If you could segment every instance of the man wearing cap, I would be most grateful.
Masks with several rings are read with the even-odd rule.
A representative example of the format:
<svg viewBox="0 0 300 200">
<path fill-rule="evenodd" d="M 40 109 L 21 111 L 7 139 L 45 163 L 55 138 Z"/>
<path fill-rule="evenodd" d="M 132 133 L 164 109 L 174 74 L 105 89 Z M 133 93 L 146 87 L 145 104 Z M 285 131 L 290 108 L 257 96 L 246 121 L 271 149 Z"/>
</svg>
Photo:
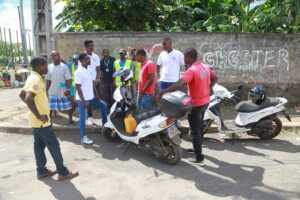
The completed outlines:
<svg viewBox="0 0 300 200">
<path fill-rule="evenodd" d="M 126 50 L 122 49 L 121 49 L 119 53 L 120 57 L 120 58 L 115 61 L 114 64 L 114 71 L 118 71 L 124 69 L 130 69 L 131 67 L 131 65 L 132 61 L 126 58 L 127 53 Z M 121 81 L 120 77 L 115 77 L 115 86 L 116 88 L 121 86 Z"/>
</svg>

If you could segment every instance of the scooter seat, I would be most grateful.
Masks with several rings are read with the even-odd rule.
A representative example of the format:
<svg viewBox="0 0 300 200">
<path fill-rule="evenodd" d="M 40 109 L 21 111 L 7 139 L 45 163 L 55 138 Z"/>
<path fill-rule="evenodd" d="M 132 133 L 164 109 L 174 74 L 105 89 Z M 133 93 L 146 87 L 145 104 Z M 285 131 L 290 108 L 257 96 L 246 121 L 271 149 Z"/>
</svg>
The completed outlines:
<svg viewBox="0 0 300 200">
<path fill-rule="evenodd" d="M 275 106 L 280 103 L 279 102 L 278 99 L 274 98 L 268 98 L 260 104 L 259 105 L 249 101 L 243 101 L 236 105 L 235 109 L 239 112 L 248 113 L 254 112 L 270 107 Z"/>
<path fill-rule="evenodd" d="M 155 116 L 161 113 L 160 109 L 158 108 L 153 108 L 155 109 L 147 110 L 138 111 L 133 115 L 135 115 L 135 119 L 136 119 L 138 123 L 144 120 Z"/>
</svg>

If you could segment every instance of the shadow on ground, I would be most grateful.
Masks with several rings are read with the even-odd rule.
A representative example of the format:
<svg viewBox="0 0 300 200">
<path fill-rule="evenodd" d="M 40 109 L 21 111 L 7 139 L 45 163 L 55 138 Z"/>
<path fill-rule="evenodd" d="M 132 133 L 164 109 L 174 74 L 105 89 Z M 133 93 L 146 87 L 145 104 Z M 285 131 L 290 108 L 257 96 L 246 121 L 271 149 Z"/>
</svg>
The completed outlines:
<svg viewBox="0 0 300 200">
<path fill-rule="evenodd" d="M 134 159 L 146 166 L 153 169 L 154 177 L 158 177 L 162 174 L 161 172 L 171 175 L 175 179 L 179 178 L 194 182 L 196 188 L 201 191 L 217 197 L 227 197 L 231 196 L 236 197 L 241 197 L 246 199 L 281 200 L 292 198 L 300 198 L 300 193 L 291 192 L 277 189 L 264 184 L 263 181 L 263 177 L 265 170 L 263 167 L 250 165 L 232 164 L 220 160 L 208 155 L 205 157 L 217 167 L 213 167 L 209 165 L 202 167 L 196 165 L 185 161 L 181 162 L 175 166 L 170 166 L 159 161 L 148 153 L 144 152 L 133 145 L 129 145 L 124 143 L 109 143 L 100 135 L 93 135 L 92 137 L 96 144 L 92 146 L 85 146 L 85 148 L 91 149 L 101 154 L 103 158 L 111 160 L 117 159 L 121 161 L 127 161 L 130 159 Z M 258 148 L 284 152 L 295 153 L 300 151 L 300 147 L 284 140 L 275 139 L 270 141 L 260 141 L 252 139 L 248 140 L 237 140 L 233 143 L 226 143 L 221 145 L 213 140 L 206 139 L 204 145 L 208 148 L 221 151 L 225 150 L 242 153 L 249 155 L 262 156 L 267 156 L 263 154 L 247 148 L 253 146 Z M 77 136 L 65 136 L 61 135 L 59 139 L 79 145 L 79 141 Z M 184 153 L 183 157 L 194 156 Z"/>
<path fill-rule="evenodd" d="M 91 197 L 85 198 L 81 193 L 74 185 L 72 182 L 68 181 L 63 182 L 59 184 L 57 184 L 57 181 L 52 179 L 47 179 L 43 180 L 43 182 L 50 187 L 50 191 L 57 200 L 65 200 L 69 199 L 76 200 L 97 200 L 93 197 Z"/>
</svg>

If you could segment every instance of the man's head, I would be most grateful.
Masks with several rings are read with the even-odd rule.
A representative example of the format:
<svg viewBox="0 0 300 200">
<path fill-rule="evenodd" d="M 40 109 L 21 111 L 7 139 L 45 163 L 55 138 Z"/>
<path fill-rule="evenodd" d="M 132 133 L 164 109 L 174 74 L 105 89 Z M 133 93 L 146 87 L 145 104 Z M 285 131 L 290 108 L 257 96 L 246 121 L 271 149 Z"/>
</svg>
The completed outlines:
<svg viewBox="0 0 300 200">
<path fill-rule="evenodd" d="M 86 53 L 91 54 L 94 50 L 94 42 L 91 40 L 85 40 L 84 42 L 85 50 L 86 48 Z"/>
<path fill-rule="evenodd" d="M 80 62 L 83 67 L 87 68 L 88 65 L 90 65 L 90 59 L 88 55 L 86 54 L 88 53 L 80 53 L 78 58 Z"/>
<path fill-rule="evenodd" d="M 47 60 L 43 57 L 35 57 L 33 58 L 32 58 L 30 62 L 30 66 L 32 67 L 33 71 L 34 71 L 42 75 L 47 74 L 48 70 L 48 64 Z"/>
<path fill-rule="evenodd" d="M 141 63 L 142 63 L 146 60 L 147 56 L 146 51 L 143 49 L 139 49 L 138 51 L 137 49 L 136 56 L 136 61 L 140 62 Z"/>
<path fill-rule="evenodd" d="M 165 37 L 162 42 L 163 49 L 166 51 L 170 52 L 172 49 L 172 39 L 169 37 Z"/>
<path fill-rule="evenodd" d="M 103 49 L 102 52 L 102 56 L 106 58 L 110 56 L 110 54 L 109 49 Z"/>
<path fill-rule="evenodd" d="M 135 61 L 136 59 L 136 54 L 137 50 L 135 49 L 131 49 L 130 54 L 131 60 Z"/>
<path fill-rule="evenodd" d="M 55 51 L 52 51 L 51 53 L 51 57 L 53 62 L 55 65 L 59 65 L 61 62 L 61 60 L 59 52 Z"/>
<path fill-rule="evenodd" d="M 187 49 L 186 49 L 184 53 L 184 57 L 185 63 L 187 68 L 191 66 L 192 64 L 196 62 L 198 57 L 198 53 L 196 49 L 194 48 L 189 48 Z"/>
<path fill-rule="evenodd" d="M 127 53 L 125 49 L 121 49 L 119 52 L 120 58 L 121 60 L 125 60 L 126 58 Z"/>
</svg>

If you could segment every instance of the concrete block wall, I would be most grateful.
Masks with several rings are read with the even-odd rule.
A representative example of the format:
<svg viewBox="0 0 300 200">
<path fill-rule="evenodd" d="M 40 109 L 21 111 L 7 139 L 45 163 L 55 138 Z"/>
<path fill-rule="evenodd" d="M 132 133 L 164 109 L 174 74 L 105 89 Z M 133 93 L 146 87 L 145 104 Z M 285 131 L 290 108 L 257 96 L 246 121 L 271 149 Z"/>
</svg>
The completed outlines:
<svg viewBox="0 0 300 200">
<path fill-rule="evenodd" d="M 55 49 L 61 52 L 62 57 L 66 59 L 76 52 L 80 52 L 84 50 L 83 45 L 84 40 L 89 39 L 94 40 L 97 54 L 101 54 L 102 49 L 106 48 L 110 49 L 113 55 L 117 56 L 119 49 L 124 48 L 145 48 L 153 60 L 156 61 L 157 57 L 162 49 L 159 45 L 163 36 L 170 36 L 173 40 L 174 48 L 184 51 L 187 47 L 195 47 L 203 58 L 204 62 L 211 65 L 217 69 L 220 82 L 232 89 L 241 82 L 245 83 L 249 88 L 256 84 L 261 83 L 267 86 L 269 96 L 287 96 L 291 104 L 300 103 L 300 34 L 270 34 L 236 33 L 163 33 L 107 32 L 96 32 L 94 33 L 55 33 Z"/>
</svg>

